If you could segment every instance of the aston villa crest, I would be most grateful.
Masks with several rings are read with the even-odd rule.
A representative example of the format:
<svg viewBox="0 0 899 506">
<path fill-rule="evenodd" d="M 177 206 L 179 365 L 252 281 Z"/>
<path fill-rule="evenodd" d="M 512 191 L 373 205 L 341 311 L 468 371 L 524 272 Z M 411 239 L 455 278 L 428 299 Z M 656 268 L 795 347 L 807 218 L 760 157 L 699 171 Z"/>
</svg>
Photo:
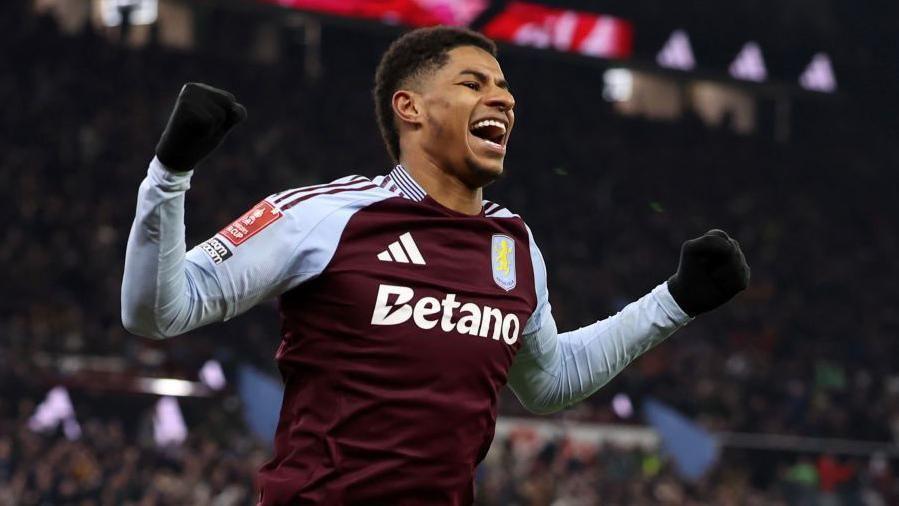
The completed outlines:
<svg viewBox="0 0 899 506">
<path fill-rule="evenodd" d="M 516 285 L 515 244 L 513 240 L 508 236 L 500 234 L 496 234 L 492 236 L 492 250 L 491 254 L 493 279 L 497 285 L 507 291 L 512 290 Z"/>
</svg>

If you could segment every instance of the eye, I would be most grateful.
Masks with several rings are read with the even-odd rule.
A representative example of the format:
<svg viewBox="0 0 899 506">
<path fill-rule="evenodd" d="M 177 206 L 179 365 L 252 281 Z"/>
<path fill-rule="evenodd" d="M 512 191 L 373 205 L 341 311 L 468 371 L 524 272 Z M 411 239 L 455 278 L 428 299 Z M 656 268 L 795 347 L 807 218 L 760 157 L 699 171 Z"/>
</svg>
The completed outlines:
<svg viewBox="0 0 899 506">
<path fill-rule="evenodd" d="M 471 81 L 460 83 L 464 86 L 468 87 L 473 90 L 478 91 L 481 87 L 480 83 L 472 81 Z"/>
</svg>

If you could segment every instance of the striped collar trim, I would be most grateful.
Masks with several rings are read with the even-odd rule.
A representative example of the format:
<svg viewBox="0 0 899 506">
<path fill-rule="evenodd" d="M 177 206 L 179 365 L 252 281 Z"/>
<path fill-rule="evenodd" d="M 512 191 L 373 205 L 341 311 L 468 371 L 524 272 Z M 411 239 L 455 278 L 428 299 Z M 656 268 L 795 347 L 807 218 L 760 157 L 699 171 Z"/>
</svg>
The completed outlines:
<svg viewBox="0 0 899 506">
<path fill-rule="evenodd" d="M 385 178 L 394 183 L 399 194 L 408 199 L 418 202 L 422 201 L 427 195 L 423 188 L 417 183 L 402 165 L 397 165 Z"/>
</svg>

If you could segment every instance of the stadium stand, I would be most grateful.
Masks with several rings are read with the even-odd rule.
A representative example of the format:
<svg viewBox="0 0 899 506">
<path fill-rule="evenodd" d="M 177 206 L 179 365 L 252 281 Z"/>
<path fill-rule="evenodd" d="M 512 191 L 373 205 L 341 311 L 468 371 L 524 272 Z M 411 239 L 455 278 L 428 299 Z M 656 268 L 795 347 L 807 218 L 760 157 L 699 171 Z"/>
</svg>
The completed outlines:
<svg viewBox="0 0 899 506">
<path fill-rule="evenodd" d="M 157 47 L 125 48 L 88 30 L 73 36 L 61 34 L 50 17 L 33 16 L 23 0 L 0 6 L 0 96 L 5 97 L 0 122 L 0 180 L 8 195 L 1 203 L 6 220 L 0 263 L 8 266 L 0 316 L 0 504 L 251 504 L 254 472 L 267 456 L 266 444 L 251 440 L 230 397 L 203 400 L 186 409 L 192 435 L 182 447 L 157 449 L 147 434 L 150 402 L 131 401 L 138 407 L 127 414 L 112 408 L 105 395 L 72 389 L 84 435 L 77 441 L 27 430 L 27 419 L 52 385 L 67 382 L 66 360 L 114 358 L 131 372 L 189 378 L 211 357 L 218 357 L 230 372 L 242 360 L 270 370 L 279 332 L 273 304 L 267 304 L 234 321 L 160 343 L 127 335 L 119 321 L 119 294 L 123 256 L 137 188 L 181 82 L 202 80 L 236 93 L 251 114 L 200 172 L 187 200 L 188 244 L 202 241 L 266 194 L 357 172 L 371 177 L 390 168 L 375 128 L 369 90 L 376 59 L 391 37 L 326 27 L 324 51 L 325 73 L 318 82 L 305 82 L 298 61 L 267 65 Z M 501 60 L 518 99 L 518 121 L 506 165 L 510 175 L 488 190 L 488 196 L 525 216 L 548 261 L 551 299 L 560 328 L 573 328 L 612 313 L 674 272 L 680 242 L 713 226 L 724 228 L 740 241 L 753 267 L 753 286 L 733 304 L 694 323 L 638 361 L 589 400 L 554 417 L 561 420 L 627 423 L 610 410 L 612 396 L 623 391 L 636 401 L 650 394 L 671 404 L 710 430 L 783 434 L 890 442 L 899 440 L 899 379 L 894 364 L 899 314 L 895 306 L 899 248 L 899 200 L 893 172 L 899 151 L 878 119 L 848 112 L 840 125 L 822 124 L 814 110 L 794 121 L 808 126 L 787 144 L 706 127 L 696 118 L 672 124 L 620 118 L 600 99 L 601 73 L 516 51 Z M 893 458 L 729 451 L 713 474 L 697 484 L 682 483 L 656 452 L 610 446 L 585 454 L 569 451 L 563 441 L 550 441 L 530 460 L 515 460 L 512 439 L 497 440 L 479 475 L 479 504 L 898 504 Z M 528 416 L 510 393 L 502 399 L 501 415 Z"/>
</svg>

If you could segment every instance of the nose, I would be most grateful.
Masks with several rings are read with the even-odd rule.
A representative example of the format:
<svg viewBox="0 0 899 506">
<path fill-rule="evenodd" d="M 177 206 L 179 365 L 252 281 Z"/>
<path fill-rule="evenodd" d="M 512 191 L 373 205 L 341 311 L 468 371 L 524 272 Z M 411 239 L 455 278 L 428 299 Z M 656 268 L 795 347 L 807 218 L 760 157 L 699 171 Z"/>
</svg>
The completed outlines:
<svg viewBox="0 0 899 506">
<path fill-rule="evenodd" d="M 509 90 L 497 87 L 494 92 L 487 100 L 487 106 L 498 108 L 501 112 L 511 111 L 515 105 L 515 99 Z"/>
</svg>

